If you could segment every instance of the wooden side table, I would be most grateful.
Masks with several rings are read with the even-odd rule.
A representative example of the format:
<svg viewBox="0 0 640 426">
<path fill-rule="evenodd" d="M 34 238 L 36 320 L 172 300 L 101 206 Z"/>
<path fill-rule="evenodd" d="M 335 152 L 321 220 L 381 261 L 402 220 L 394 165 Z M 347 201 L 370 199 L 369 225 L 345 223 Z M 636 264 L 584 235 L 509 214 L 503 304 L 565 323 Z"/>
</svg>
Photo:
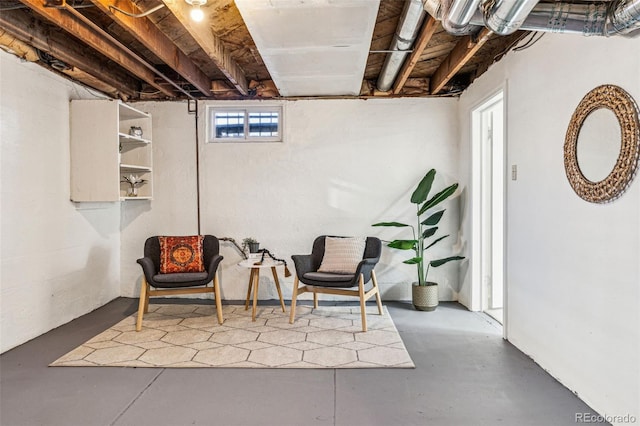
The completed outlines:
<svg viewBox="0 0 640 426">
<path fill-rule="evenodd" d="M 253 298 L 252 319 L 255 323 L 257 306 L 259 282 L 260 271 L 263 269 L 270 268 L 274 279 L 275 284 L 279 297 L 282 311 L 285 312 L 285 306 L 277 273 L 276 268 L 278 266 L 283 266 L 285 263 L 278 261 L 274 261 L 270 259 L 264 261 L 260 264 L 256 264 L 257 260 L 253 259 L 250 259 L 239 262 L 238 265 L 246 268 L 250 268 L 250 275 L 246 300 L 245 305 L 245 310 L 248 310 L 251 294 L 253 289 Z"/>
</svg>

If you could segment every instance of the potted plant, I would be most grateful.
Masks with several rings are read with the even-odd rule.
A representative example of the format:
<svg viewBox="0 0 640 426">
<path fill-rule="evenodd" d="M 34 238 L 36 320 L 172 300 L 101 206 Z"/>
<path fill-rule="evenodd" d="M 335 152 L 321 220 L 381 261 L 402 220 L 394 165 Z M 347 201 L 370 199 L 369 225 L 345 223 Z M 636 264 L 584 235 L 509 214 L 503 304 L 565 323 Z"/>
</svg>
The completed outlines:
<svg viewBox="0 0 640 426">
<path fill-rule="evenodd" d="M 371 226 L 400 227 L 412 227 L 413 239 L 397 239 L 386 244 L 392 248 L 404 250 L 414 250 L 415 256 L 403 262 L 403 263 L 417 266 L 417 281 L 412 284 L 412 301 L 415 309 L 423 311 L 432 311 L 438 306 L 438 283 L 427 281 L 429 269 L 441 266 L 452 261 L 465 259 L 461 256 L 454 256 L 428 261 L 425 268 L 425 251 L 444 239 L 449 235 L 434 237 L 438 230 L 437 225 L 440 221 L 445 211 L 444 209 L 432 213 L 434 207 L 435 207 L 453 195 L 458 187 L 458 183 L 454 183 L 437 193 L 427 200 L 436 174 L 435 169 L 431 169 L 422 179 L 413 193 L 410 200 L 417 207 L 416 226 L 397 222 L 383 222 L 377 223 Z M 426 246 L 429 238 L 435 238 Z"/>
<path fill-rule="evenodd" d="M 249 249 L 249 253 L 257 253 L 259 250 L 259 242 L 255 239 L 251 237 L 247 237 L 242 240 L 242 249 L 244 252 L 247 248 Z"/>
</svg>

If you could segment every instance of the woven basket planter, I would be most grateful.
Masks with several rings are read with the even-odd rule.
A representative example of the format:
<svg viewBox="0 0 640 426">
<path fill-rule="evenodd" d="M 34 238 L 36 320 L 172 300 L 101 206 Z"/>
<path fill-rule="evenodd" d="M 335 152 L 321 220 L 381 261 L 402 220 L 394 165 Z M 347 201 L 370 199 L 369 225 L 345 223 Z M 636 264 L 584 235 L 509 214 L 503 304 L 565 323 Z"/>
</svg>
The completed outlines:
<svg viewBox="0 0 640 426">
<path fill-rule="evenodd" d="M 415 282 L 412 286 L 412 302 L 415 309 L 421 311 L 434 311 L 438 305 L 438 284 L 429 281 L 426 286 L 418 286 Z"/>
</svg>

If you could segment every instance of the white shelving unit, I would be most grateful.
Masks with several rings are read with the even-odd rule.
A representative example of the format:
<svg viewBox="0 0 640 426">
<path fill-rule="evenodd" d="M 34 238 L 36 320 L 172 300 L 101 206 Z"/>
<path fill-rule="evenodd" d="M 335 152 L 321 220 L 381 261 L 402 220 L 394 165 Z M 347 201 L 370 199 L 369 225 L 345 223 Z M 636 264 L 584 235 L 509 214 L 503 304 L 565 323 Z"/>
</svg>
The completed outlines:
<svg viewBox="0 0 640 426">
<path fill-rule="evenodd" d="M 71 200 L 77 202 L 97 202 L 131 200 L 150 200 L 153 196 L 152 131 L 152 120 L 151 116 L 117 100 L 72 100 L 71 108 Z M 123 182 L 123 176 L 135 175 L 146 182 L 137 187 L 138 196 L 128 196 L 129 183 Z M 134 126 L 142 129 L 142 136 L 132 136 L 129 131 Z"/>
</svg>

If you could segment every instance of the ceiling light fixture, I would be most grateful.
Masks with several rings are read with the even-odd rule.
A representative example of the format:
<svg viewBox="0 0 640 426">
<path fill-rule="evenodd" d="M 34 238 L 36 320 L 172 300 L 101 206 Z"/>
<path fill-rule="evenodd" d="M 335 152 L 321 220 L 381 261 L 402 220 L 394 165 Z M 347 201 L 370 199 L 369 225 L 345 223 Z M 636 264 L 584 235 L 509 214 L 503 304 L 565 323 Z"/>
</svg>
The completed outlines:
<svg viewBox="0 0 640 426">
<path fill-rule="evenodd" d="M 204 13 L 200 7 L 205 4 L 206 4 L 207 0 L 185 0 L 188 4 L 193 6 L 190 12 L 191 19 L 196 22 L 200 22 L 202 21 L 204 17 Z"/>
</svg>

